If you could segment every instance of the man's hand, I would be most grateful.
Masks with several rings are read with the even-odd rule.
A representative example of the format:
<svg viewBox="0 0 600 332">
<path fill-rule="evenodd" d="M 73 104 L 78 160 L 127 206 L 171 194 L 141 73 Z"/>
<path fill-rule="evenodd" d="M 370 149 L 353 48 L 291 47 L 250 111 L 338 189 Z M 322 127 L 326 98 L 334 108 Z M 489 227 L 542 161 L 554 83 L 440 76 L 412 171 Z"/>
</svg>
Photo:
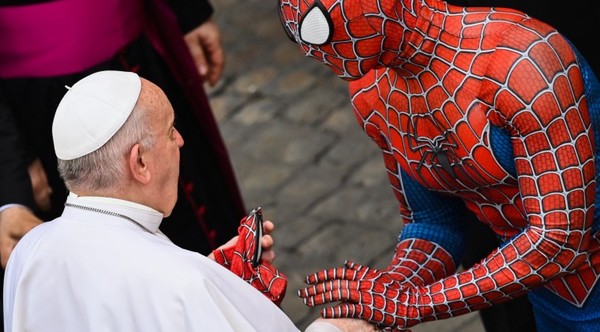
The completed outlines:
<svg viewBox="0 0 600 332">
<path fill-rule="evenodd" d="M 3 270 L 6 266 L 9 256 L 19 240 L 30 230 L 34 227 L 42 223 L 42 221 L 38 218 L 27 208 L 20 206 L 12 206 L 0 212 L 0 262 Z"/>
<path fill-rule="evenodd" d="M 273 250 L 274 240 L 272 236 L 270 235 L 273 231 L 275 226 L 271 221 L 268 220 L 263 222 L 263 235 L 261 239 L 262 253 L 261 257 L 261 261 L 267 263 L 272 264 L 275 259 L 275 251 Z M 233 248 L 236 244 L 239 236 L 235 236 L 227 242 L 216 249 L 216 250 L 225 250 Z M 207 257 L 213 260 L 215 260 L 214 252 L 211 252 Z"/>
<path fill-rule="evenodd" d="M 348 318 L 326 319 L 322 318 L 318 318 L 305 329 L 305 332 L 315 332 L 332 331 L 331 325 L 336 328 L 342 332 L 377 332 L 381 330 L 374 325 L 365 320 L 360 319 Z"/>
<path fill-rule="evenodd" d="M 51 210 L 51 199 L 52 189 L 48 182 L 47 178 L 46 173 L 39 159 L 35 159 L 28 167 L 29 176 L 30 176 L 35 203 L 40 210 L 45 212 Z"/>
<path fill-rule="evenodd" d="M 225 57 L 222 46 L 219 27 L 214 21 L 208 20 L 193 30 L 187 33 L 184 37 L 186 43 L 191 54 L 194 59 L 199 72 L 210 85 L 214 86 L 219 80 L 224 67 Z"/>
</svg>

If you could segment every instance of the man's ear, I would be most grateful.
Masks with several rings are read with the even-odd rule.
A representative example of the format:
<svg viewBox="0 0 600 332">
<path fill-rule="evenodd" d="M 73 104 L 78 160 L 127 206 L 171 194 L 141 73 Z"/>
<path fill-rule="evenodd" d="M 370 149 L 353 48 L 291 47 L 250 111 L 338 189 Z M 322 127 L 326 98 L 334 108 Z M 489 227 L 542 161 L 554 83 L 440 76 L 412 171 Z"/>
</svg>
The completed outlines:
<svg viewBox="0 0 600 332">
<path fill-rule="evenodd" d="M 133 146 L 130 151 L 129 156 L 129 167 L 133 178 L 141 183 L 146 184 L 150 181 L 151 177 L 150 171 L 148 167 L 144 153 L 143 147 L 138 143 Z"/>
</svg>

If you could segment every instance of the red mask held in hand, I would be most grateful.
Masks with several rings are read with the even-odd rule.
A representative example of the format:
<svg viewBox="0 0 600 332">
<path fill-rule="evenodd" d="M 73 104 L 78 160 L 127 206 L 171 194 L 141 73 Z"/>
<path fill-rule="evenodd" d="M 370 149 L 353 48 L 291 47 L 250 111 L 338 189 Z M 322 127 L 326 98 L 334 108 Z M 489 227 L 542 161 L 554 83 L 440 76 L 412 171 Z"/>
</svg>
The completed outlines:
<svg viewBox="0 0 600 332">
<path fill-rule="evenodd" d="M 261 261 L 262 249 L 260 242 L 262 235 L 262 209 L 259 207 L 250 212 L 248 216 L 243 218 L 238 229 L 239 238 L 234 246 L 224 249 L 217 249 L 213 251 L 214 256 L 216 261 L 240 277 L 265 295 L 273 302 L 279 306 L 285 295 L 287 284 L 287 277 L 276 269 L 269 263 Z"/>
</svg>

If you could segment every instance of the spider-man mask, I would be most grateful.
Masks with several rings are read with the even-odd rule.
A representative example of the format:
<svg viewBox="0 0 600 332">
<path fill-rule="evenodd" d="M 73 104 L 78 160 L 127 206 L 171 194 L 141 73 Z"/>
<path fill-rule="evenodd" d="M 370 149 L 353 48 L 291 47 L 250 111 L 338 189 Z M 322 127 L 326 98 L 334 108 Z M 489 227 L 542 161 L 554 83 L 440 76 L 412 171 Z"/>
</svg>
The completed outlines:
<svg viewBox="0 0 600 332">
<path fill-rule="evenodd" d="M 399 25 L 392 20 L 388 20 L 387 14 L 393 12 L 394 0 L 354 0 L 350 1 L 332 0 L 279 0 L 279 11 L 281 22 L 286 33 L 291 40 L 299 44 L 305 55 L 312 57 L 322 62 L 335 72 L 341 78 L 347 80 L 354 80 L 360 78 L 380 63 L 384 40 L 382 29 L 391 24 Z"/>
</svg>

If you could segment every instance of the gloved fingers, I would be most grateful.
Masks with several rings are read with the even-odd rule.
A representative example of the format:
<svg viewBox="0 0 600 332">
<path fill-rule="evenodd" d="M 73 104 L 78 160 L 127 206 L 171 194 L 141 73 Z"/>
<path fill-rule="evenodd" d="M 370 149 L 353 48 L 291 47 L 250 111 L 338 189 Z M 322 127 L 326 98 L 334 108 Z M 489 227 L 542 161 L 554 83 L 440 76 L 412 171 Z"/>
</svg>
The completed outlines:
<svg viewBox="0 0 600 332">
<path fill-rule="evenodd" d="M 361 315 L 365 310 L 365 306 L 359 304 L 343 303 L 336 306 L 331 307 L 323 308 L 320 315 L 324 318 L 362 318 Z"/>
<path fill-rule="evenodd" d="M 304 283 L 310 284 L 314 284 L 327 281 L 334 280 L 356 280 L 358 275 L 359 276 L 363 274 L 357 274 L 357 271 L 344 267 L 335 268 L 322 270 L 307 276 Z"/>
<path fill-rule="evenodd" d="M 357 302 L 361 301 L 362 296 L 359 288 L 362 282 L 343 280 L 335 280 L 307 287 L 298 291 L 298 296 L 302 298 L 305 304 L 309 306 L 314 306 L 337 301 L 348 301 Z M 364 294 L 368 297 L 368 292 Z"/>
<path fill-rule="evenodd" d="M 351 262 L 350 263 L 346 262 L 344 267 L 335 268 L 322 270 L 306 277 L 305 283 L 310 284 L 314 284 L 327 281 L 339 279 L 346 280 L 354 280 L 373 279 L 381 274 L 378 270 L 355 264 Z"/>
<path fill-rule="evenodd" d="M 346 268 L 350 270 L 357 271 L 352 279 L 354 280 L 367 279 L 371 279 L 375 278 L 380 274 L 379 270 L 358 264 L 357 264 L 352 261 L 346 261 L 345 264 Z"/>
<path fill-rule="evenodd" d="M 357 270 L 362 268 L 362 265 L 358 264 L 351 260 L 347 260 L 344 262 L 344 266 L 349 269 Z"/>
<path fill-rule="evenodd" d="M 331 280 L 342 279 L 348 279 L 347 274 L 352 275 L 354 271 L 351 271 L 343 267 L 337 267 L 339 268 L 334 268 L 322 270 L 307 276 L 305 279 L 305 283 L 310 284 L 314 284 Z"/>
</svg>

